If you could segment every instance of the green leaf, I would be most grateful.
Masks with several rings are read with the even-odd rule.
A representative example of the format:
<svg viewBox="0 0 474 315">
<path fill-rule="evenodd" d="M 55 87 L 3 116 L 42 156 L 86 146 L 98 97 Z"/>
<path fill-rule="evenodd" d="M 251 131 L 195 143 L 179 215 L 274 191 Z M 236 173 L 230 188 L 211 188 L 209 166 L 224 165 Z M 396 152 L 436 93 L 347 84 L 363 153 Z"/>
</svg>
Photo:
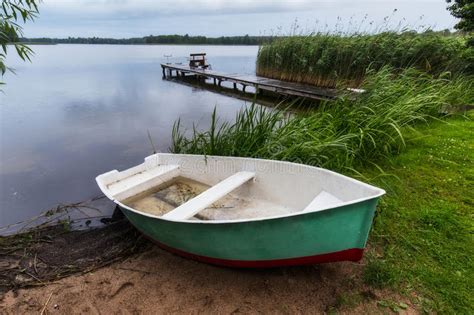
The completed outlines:
<svg viewBox="0 0 474 315">
<path fill-rule="evenodd" d="M 408 305 L 406 303 L 402 302 L 401 301 L 398 305 L 399 307 L 403 309 L 407 309 L 408 307 Z"/>
</svg>

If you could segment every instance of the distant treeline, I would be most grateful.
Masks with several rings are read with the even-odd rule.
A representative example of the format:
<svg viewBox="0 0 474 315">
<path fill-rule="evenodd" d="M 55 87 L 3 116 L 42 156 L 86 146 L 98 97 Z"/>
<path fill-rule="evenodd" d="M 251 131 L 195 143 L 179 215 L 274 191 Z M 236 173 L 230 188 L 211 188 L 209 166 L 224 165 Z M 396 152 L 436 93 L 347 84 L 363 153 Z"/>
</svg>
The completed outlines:
<svg viewBox="0 0 474 315">
<path fill-rule="evenodd" d="M 151 35 L 146 37 L 122 39 L 106 38 L 93 37 L 85 38 L 79 37 L 57 38 L 23 38 L 19 41 L 26 43 L 62 44 L 182 44 L 205 45 L 258 45 L 271 42 L 274 37 L 270 36 L 251 36 L 247 35 L 243 36 L 227 36 L 217 37 L 195 36 L 191 36 L 187 35 L 159 35 L 155 36 Z"/>
</svg>

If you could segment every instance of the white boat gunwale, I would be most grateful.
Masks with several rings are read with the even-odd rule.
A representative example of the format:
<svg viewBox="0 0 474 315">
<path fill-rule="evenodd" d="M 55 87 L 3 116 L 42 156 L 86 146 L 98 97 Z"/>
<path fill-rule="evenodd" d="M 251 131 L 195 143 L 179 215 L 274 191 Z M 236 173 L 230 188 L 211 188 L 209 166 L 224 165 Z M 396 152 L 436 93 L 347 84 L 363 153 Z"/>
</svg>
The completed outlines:
<svg viewBox="0 0 474 315">
<path fill-rule="evenodd" d="M 347 206 L 378 198 L 385 194 L 385 190 L 363 182 L 342 174 L 326 169 L 318 167 L 296 163 L 285 161 L 280 161 L 265 159 L 238 157 L 220 156 L 205 156 L 206 159 L 213 158 L 226 159 L 230 160 L 235 159 L 277 163 L 277 164 L 290 166 L 290 165 L 302 167 L 310 169 L 316 169 L 324 173 L 332 175 L 378 192 L 371 196 L 354 199 L 348 201 L 342 202 L 336 206 L 331 206 L 314 210 L 304 211 L 305 209 L 292 213 L 270 216 L 242 219 L 212 220 L 171 219 L 141 211 L 128 206 L 106 193 L 107 187 L 103 183 L 99 181 L 99 177 L 111 173 L 119 171 L 113 170 L 100 175 L 95 178 L 102 192 L 111 200 L 120 207 L 143 216 L 171 222 L 193 224 L 229 224 L 255 222 L 261 221 L 281 219 L 295 216 L 306 215 L 334 210 Z M 165 156 L 200 157 L 204 155 L 184 154 L 162 153 L 158 153 L 145 158 L 150 160 L 152 157 Z M 139 165 L 132 167 L 133 168 Z"/>
</svg>

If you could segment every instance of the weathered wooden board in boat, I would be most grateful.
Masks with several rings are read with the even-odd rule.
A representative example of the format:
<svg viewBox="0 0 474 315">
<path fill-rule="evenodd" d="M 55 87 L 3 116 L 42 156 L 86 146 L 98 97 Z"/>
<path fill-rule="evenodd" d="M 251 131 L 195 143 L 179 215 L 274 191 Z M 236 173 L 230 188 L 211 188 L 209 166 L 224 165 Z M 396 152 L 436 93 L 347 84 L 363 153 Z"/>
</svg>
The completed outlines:
<svg viewBox="0 0 474 315">
<path fill-rule="evenodd" d="M 157 154 L 146 158 L 144 163 L 125 171 L 112 171 L 98 176 L 97 181 L 103 192 L 112 200 L 119 205 L 130 222 L 145 235 L 163 248 L 179 255 L 214 264 L 235 267 L 268 267 L 341 261 L 356 261 L 362 258 L 378 200 L 385 192 L 381 189 L 324 169 L 292 163 L 256 159 L 168 154 Z M 146 207 L 135 207 L 125 199 L 151 189 L 146 198 L 159 194 L 160 190 L 170 186 L 178 178 L 185 178 L 205 184 L 205 188 L 195 196 L 165 213 L 155 213 Z M 219 194 L 220 204 L 216 203 L 209 191 Z M 206 210 L 188 211 L 196 206 Z M 204 211 L 204 217 L 193 216 Z"/>
</svg>

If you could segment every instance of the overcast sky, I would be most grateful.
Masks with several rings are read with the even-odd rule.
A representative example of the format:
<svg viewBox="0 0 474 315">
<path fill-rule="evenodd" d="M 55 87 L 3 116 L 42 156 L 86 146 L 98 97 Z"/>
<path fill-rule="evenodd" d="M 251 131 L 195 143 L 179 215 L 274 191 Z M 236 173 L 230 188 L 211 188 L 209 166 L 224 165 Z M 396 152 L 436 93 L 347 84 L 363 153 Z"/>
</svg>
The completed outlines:
<svg viewBox="0 0 474 315">
<path fill-rule="evenodd" d="M 343 30 L 342 31 L 366 30 L 387 25 L 396 28 L 398 24 L 417 29 L 429 26 L 435 29 L 452 28 L 456 21 L 447 10 L 445 0 L 294 0 L 152 0 L 43 0 L 40 6 L 40 15 L 36 22 L 25 27 L 25 37 L 90 37 L 94 36 L 119 38 L 130 37 L 140 37 L 152 34 L 183 34 L 212 36 L 249 34 L 254 35 L 288 34 L 297 18 L 298 32 Z M 390 22 L 383 22 L 388 15 Z"/>
</svg>

